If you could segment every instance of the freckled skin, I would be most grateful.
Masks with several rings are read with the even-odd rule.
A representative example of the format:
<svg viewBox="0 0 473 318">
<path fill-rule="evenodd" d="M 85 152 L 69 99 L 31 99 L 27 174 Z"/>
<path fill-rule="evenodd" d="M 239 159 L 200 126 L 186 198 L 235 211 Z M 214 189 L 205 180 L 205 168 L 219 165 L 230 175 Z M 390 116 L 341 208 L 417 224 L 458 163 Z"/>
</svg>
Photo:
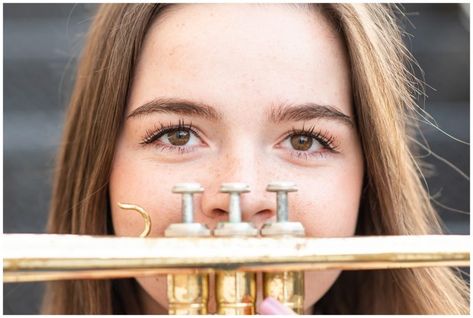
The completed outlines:
<svg viewBox="0 0 473 318">
<path fill-rule="evenodd" d="M 326 119 L 275 124 L 268 122 L 267 111 L 277 103 L 316 103 L 335 106 L 343 113 L 353 118 L 348 60 L 342 41 L 320 13 L 282 5 L 179 5 L 151 28 L 146 38 L 131 90 L 127 114 L 154 98 L 183 98 L 211 105 L 224 116 L 221 121 L 213 122 L 201 118 L 159 113 L 127 120 L 119 138 L 113 165 L 110 187 L 114 231 L 119 236 L 138 236 L 144 223 L 136 213 L 119 210 L 115 202 L 137 203 L 150 213 L 152 221 L 151 236 L 162 236 L 168 224 L 180 222 L 180 196 L 171 192 L 172 187 L 178 182 L 200 182 L 206 191 L 195 199 L 195 221 L 214 228 L 217 223 L 228 219 L 228 195 L 217 192 L 223 182 L 244 182 L 250 184 L 251 192 L 241 196 L 243 220 L 259 226 L 275 217 L 276 202 L 274 194 L 264 191 L 270 181 L 294 181 L 300 190 L 289 195 L 290 220 L 303 222 L 308 236 L 326 237 L 354 235 L 363 178 L 363 158 L 358 134 L 354 128 Z M 303 125 L 314 127 L 322 132 L 328 132 L 336 139 L 339 153 L 303 159 L 290 155 L 291 149 L 277 147 L 280 137 L 295 128 L 301 129 Z M 154 145 L 140 145 L 148 130 L 171 123 L 177 125 L 180 119 L 198 129 L 202 137 L 193 151 L 183 154 L 164 150 Z M 142 289 L 140 293 L 148 313 L 164 312 L 167 305 L 165 276 L 137 279 Z M 339 271 L 306 272 L 306 311 L 310 311 L 314 303 L 324 295 L 339 275 Z M 216 305 L 211 303 L 211 313 Z"/>
</svg>

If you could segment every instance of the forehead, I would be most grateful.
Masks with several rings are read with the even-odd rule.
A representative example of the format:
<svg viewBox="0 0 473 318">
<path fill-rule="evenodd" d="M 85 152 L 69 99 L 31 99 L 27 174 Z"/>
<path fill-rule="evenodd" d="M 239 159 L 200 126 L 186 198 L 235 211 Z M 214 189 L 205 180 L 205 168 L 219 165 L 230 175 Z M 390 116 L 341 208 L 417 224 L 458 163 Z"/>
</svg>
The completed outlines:
<svg viewBox="0 0 473 318">
<path fill-rule="evenodd" d="M 180 97 L 197 99 L 208 104 L 243 104 L 250 105 L 284 102 L 312 102 L 335 105 L 348 105 L 344 112 L 349 114 L 350 97 L 349 72 L 345 49 L 340 37 L 321 13 L 314 8 L 280 4 L 261 5 L 257 4 L 188 4 L 173 6 L 151 26 L 146 37 L 134 80 L 131 97 L 132 108 L 155 97 Z"/>
</svg>

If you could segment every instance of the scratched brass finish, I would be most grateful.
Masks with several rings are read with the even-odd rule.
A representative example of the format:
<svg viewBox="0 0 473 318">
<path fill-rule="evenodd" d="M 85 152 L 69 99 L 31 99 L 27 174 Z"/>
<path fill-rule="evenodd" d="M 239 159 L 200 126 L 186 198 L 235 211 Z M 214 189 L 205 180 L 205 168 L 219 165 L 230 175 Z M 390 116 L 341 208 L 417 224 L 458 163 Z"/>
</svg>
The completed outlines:
<svg viewBox="0 0 473 318">
<path fill-rule="evenodd" d="M 342 238 L 250 238 L 134 238 L 130 237 L 42 234 L 2 234 L 3 282 L 18 282 L 75 279 L 110 279 L 176 273 L 214 272 L 230 266 L 235 270 L 250 272 L 262 272 L 341 269 L 346 270 L 386 269 L 443 266 L 469 266 L 471 243 L 469 235 L 427 235 L 354 237 Z"/>
<path fill-rule="evenodd" d="M 263 273 L 263 298 L 272 297 L 299 314 L 303 314 L 304 310 L 303 306 L 305 293 L 304 286 L 304 271 L 284 271 L 282 272 L 267 272 Z M 265 224 L 262 230 L 262 235 L 266 237 L 282 238 L 293 237 L 302 237 L 305 235 L 305 231 L 301 223 L 297 222 L 276 222 L 278 223 Z"/>
<path fill-rule="evenodd" d="M 169 306 L 168 313 L 171 315 L 203 315 L 207 314 L 208 290 L 209 283 L 207 274 L 175 274 L 167 276 L 168 282 L 168 296 Z"/>
<path fill-rule="evenodd" d="M 168 274 L 167 277 L 168 311 L 168 315 L 202 315 L 207 314 L 208 292 L 209 278 L 207 273 L 187 273 L 185 274 Z M 210 232 L 206 226 L 198 223 L 178 223 L 169 225 L 164 234 L 168 237 L 206 237 L 210 236 Z"/>
<path fill-rule="evenodd" d="M 216 291 L 217 313 L 223 315 L 252 315 L 255 313 L 256 291 L 256 273 L 237 271 L 218 271 L 216 275 Z M 257 236 L 257 230 L 252 224 L 239 222 L 240 223 L 219 223 L 215 233 L 216 236 L 231 236 L 233 235 L 247 237 Z"/>
<path fill-rule="evenodd" d="M 205 273 L 167 274 L 168 315 L 205 315 L 208 313 L 207 308 L 208 301 L 209 275 Z M 210 232 L 205 225 L 197 223 L 176 223 L 169 226 L 165 232 L 165 236 L 170 237 L 205 237 L 210 236 Z"/>
<path fill-rule="evenodd" d="M 208 274 L 204 273 L 191 273 L 187 274 L 167 274 L 168 315 L 203 315 L 207 314 L 209 279 Z M 165 236 L 178 238 L 210 237 L 211 233 L 205 224 L 194 223 L 193 195 L 204 191 L 201 185 L 197 183 L 181 183 L 173 186 L 173 192 L 178 193 L 182 195 L 182 223 L 178 223 L 170 224 L 165 231 Z"/>
<path fill-rule="evenodd" d="M 255 314 L 256 288 L 256 274 L 251 272 L 229 271 L 221 271 L 216 274 L 216 277 L 217 313 L 221 315 L 251 315 Z"/>
<path fill-rule="evenodd" d="M 265 298 L 269 296 L 277 300 L 299 314 L 303 314 L 304 312 L 303 308 L 304 296 L 304 272 L 300 271 L 292 271 L 279 272 L 263 273 L 263 293 Z"/>
</svg>

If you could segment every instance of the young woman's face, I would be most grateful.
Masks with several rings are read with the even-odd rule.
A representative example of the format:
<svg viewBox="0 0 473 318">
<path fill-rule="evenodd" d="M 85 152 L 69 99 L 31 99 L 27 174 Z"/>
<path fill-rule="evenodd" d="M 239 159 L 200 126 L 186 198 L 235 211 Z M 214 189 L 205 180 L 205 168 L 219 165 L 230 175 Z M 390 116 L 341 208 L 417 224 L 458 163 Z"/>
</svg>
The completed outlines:
<svg viewBox="0 0 473 318">
<path fill-rule="evenodd" d="M 355 230 L 363 178 L 363 157 L 354 119 L 348 59 L 341 37 L 320 13 L 287 5 L 178 5 L 159 18 L 147 34 L 131 89 L 123 129 L 117 145 L 110 184 L 113 224 L 116 236 L 138 236 L 143 228 L 143 221 L 138 214 L 120 209 L 116 202 L 138 204 L 150 214 L 152 222 L 151 238 L 161 236 L 170 224 L 181 222 L 181 196 L 170 192 L 174 185 L 183 182 L 199 182 L 206 190 L 195 197 L 195 221 L 214 229 L 217 223 L 228 220 L 228 194 L 219 193 L 220 184 L 228 182 L 243 182 L 249 184 L 251 191 L 241 196 L 242 219 L 258 227 L 275 220 L 276 194 L 264 191 L 271 181 L 294 181 L 300 190 L 289 195 L 290 220 L 302 222 L 308 236 L 323 237 L 352 236 Z M 142 290 L 142 297 L 148 311 L 167 307 L 166 276 L 137 278 Z M 334 283 L 340 271 L 306 272 L 306 309 L 310 308 Z M 211 313 L 216 306 L 211 300 Z"/>
</svg>

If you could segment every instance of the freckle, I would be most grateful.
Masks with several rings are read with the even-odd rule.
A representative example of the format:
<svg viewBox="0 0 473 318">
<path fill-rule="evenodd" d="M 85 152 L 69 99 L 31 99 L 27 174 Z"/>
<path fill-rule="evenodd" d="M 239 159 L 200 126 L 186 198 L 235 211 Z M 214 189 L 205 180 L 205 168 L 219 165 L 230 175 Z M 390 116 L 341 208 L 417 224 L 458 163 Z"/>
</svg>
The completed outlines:
<svg viewBox="0 0 473 318">
<path fill-rule="evenodd" d="M 169 56 L 173 56 L 175 52 L 178 47 L 176 46 L 172 48 L 169 53 Z"/>
</svg>

